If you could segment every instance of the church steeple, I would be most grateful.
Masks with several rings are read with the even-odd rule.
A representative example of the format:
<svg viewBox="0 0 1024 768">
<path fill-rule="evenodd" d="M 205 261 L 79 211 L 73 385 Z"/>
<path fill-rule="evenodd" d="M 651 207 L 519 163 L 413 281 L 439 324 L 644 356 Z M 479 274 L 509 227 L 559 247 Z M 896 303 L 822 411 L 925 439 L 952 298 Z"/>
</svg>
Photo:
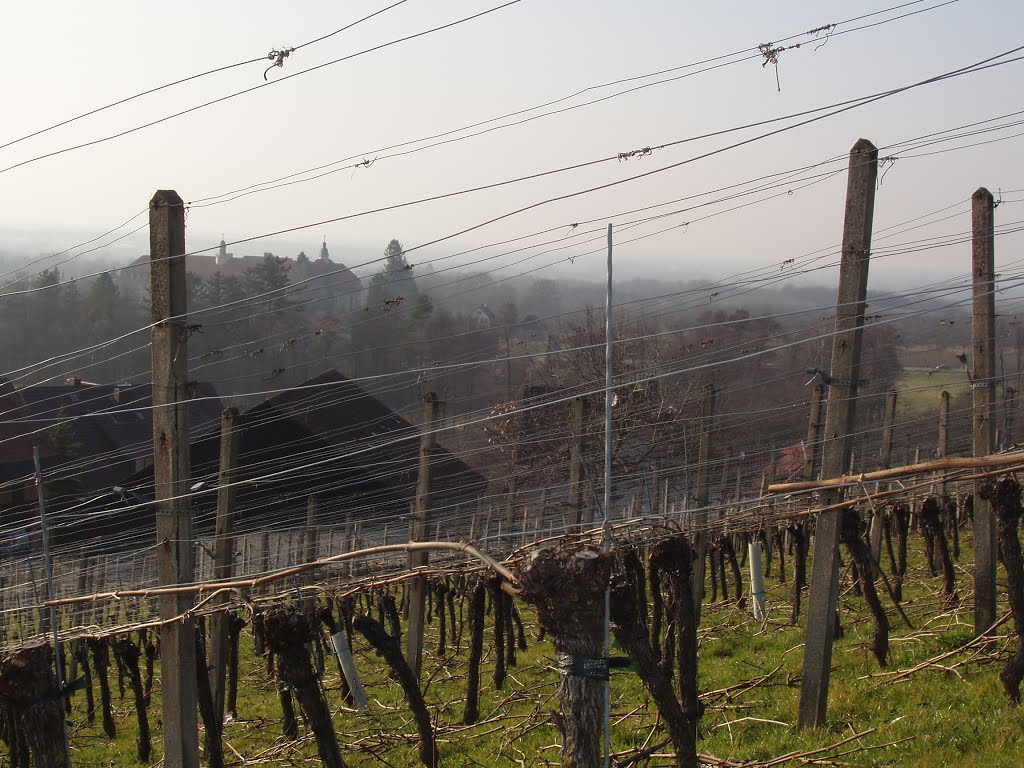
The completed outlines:
<svg viewBox="0 0 1024 768">
<path fill-rule="evenodd" d="M 222 238 L 219 244 L 216 260 L 216 264 L 219 266 L 224 266 L 231 259 L 232 255 L 226 252 L 226 243 L 222 234 Z"/>
<path fill-rule="evenodd" d="M 326 242 L 326 237 L 324 237 L 323 243 L 321 248 L 319 257 L 321 261 L 328 261 L 330 260 L 328 248 Z"/>
</svg>

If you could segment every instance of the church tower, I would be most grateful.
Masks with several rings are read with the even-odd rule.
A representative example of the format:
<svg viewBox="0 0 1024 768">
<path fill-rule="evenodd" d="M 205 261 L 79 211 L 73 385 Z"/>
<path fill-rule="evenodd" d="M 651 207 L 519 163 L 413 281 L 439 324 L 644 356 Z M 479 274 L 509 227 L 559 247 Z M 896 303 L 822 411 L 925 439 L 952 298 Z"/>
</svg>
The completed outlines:
<svg viewBox="0 0 1024 768">
<path fill-rule="evenodd" d="M 219 245 L 216 257 L 216 263 L 218 267 L 224 266 L 229 262 L 233 255 L 226 251 L 226 244 L 222 234 L 222 238 Z"/>
</svg>

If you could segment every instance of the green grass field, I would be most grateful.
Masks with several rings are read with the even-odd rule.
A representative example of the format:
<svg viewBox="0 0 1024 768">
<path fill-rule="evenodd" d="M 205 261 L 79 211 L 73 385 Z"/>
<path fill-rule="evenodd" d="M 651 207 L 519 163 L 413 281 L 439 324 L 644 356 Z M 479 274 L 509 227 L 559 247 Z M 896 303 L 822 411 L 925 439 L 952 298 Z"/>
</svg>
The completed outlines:
<svg viewBox="0 0 1024 768">
<path fill-rule="evenodd" d="M 732 604 L 720 603 L 707 607 L 702 618 L 699 678 L 707 709 L 700 726 L 699 752 L 731 761 L 766 760 L 790 753 L 827 747 L 856 733 L 871 732 L 821 757 L 826 765 L 949 766 L 953 765 L 1018 766 L 1024 764 L 1023 713 L 1010 707 L 997 678 L 1007 651 L 998 658 L 958 654 L 893 684 L 890 673 L 907 670 L 969 641 L 972 635 L 970 549 L 967 541 L 956 571 L 962 604 L 954 610 L 943 603 L 940 580 L 930 578 L 921 565 L 921 539 L 911 538 L 912 566 L 905 588 L 905 609 L 915 629 L 905 627 L 878 583 L 892 623 L 890 669 L 882 671 L 866 647 L 872 630 L 864 602 L 845 587 L 840 606 L 844 635 L 835 644 L 828 728 L 801 732 L 795 728 L 804 627 L 790 627 L 789 586 L 777 582 L 777 559 L 768 585 L 770 619 L 763 627 Z M 558 707 L 552 646 L 537 642 L 531 612 L 521 605 L 531 643 L 499 692 L 491 684 L 493 650 L 488 619 L 479 722 L 468 728 L 460 723 L 465 694 L 468 621 L 459 652 L 442 659 L 435 656 L 437 623 L 431 626 L 424 663 L 425 695 L 435 721 L 442 766 L 557 766 L 559 737 L 548 713 Z M 370 702 L 363 713 L 343 709 L 336 666 L 329 658 L 324 683 L 347 764 L 351 766 L 416 766 L 416 729 L 401 692 L 358 634 L 353 647 Z M 311 734 L 301 730 L 299 742 L 283 741 L 276 692 L 253 653 L 248 628 L 243 639 L 238 720 L 225 726 L 225 758 L 232 765 L 319 765 Z M 118 699 L 115 665 L 111 665 L 111 683 L 119 731 L 116 741 L 107 741 L 98 724 L 85 725 L 84 695 L 76 696 L 71 736 L 74 766 L 122 766 L 135 764 L 136 725 L 130 690 Z M 656 710 L 635 674 L 620 671 L 611 678 L 613 751 L 619 754 L 663 739 Z M 159 685 L 150 710 L 155 762 L 161 754 Z M 672 760 L 656 756 L 646 766 L 670 766 Z M 1012 624 L 1000 628 L 1005 641 Z"/>
<path fill-rule="evenodd" d="M 917 370 L 905 370 L 896 380 L 895 388 L 899 394 L 897 401 L 897 418 L 907 418 L 938 411 L 941 391 L 946 390 L 953 397 L 970 391 L 970 385 L 965 372 L 957 370 L 935 372 L 930 375 L 927 371 Z"/>
</svg>

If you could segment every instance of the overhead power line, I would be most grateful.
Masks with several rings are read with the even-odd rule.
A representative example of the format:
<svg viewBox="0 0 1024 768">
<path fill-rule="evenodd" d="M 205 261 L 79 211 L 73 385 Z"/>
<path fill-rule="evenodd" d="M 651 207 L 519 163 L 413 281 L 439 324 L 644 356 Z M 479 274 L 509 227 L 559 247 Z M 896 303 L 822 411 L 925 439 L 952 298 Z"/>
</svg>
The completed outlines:
<svg viewBox="0 0 1024 768">
<path fill-rule="evenodd" d="M 176 118 L 257 90 L 275 85 L 306 74 L 386 48 L 466 23 L 516 4 L 523 0 L 510 0 L 502 4 L 457 20 L 361 50 L 303 70 L 213 99 L 194 106 L 104 137 L 59 149 L 27 159 L 0 169 L 1 174 L 41 160 L 110 141 L 171 120 Z"/>
<path fill-rule="evenodd" d="M 424 150 L 465 140 L 496 131 L 603 102 L 647 88 L 676 81 L 726 66 L 762 58 L 757 46 L 686 64 L 588 86 L 564 96 L 460 127 L 362 152 L 278 177 L 213 195 L 195 198 L 186 203 L 190 207 L 206 207 L 227 203 L 251 195 L 313 181 L 343 170 L 368 167 L 380 160 L 410 155 Z M 789 35 L 779 39 L 779 44 L 828 30 L 828 39 L 885 24 L 939 8 L 960 1 L 950 0 L 873 23 L 836 31 L 840 27 L 861 20 L 919 4 L 927 0 L 914 1 L 819 27 L 805 32 Z M 497 122 L 564 103 L 589 92 L 694 68 L 707 64 L 713 66 L 638 85 L 582 103 L 559 108 L 460 136 L 455 135 Z M 56 253 L 40 257 L 19 269 L 24 269 L 89 244 L 125 226 L 123 224 L 98 237 Z M 67 258 L 52 266 L 59 266 L 96 249 L 91 249 Z M 785 48 L 791 50 L 802 47 L 798 43 Z M 354 164 L 340 165 L 358 158 L 363 158 Z M 6 277 L 20 270 L 15 270 L 0 277 Z M 434 142 L 421 146 L 413 146 L 424 142 Z M 133 234 L 135 230 L 111 243 Z"/>
<path fill-rule="evenodd" d="M 0 150 L 6 148 L 85 118 L 149 95 L 214 74 L 257 63 L 265 63 L 269 60 L 276 62 L 281 52 L 275 49 L 266 55 L 214 68 L 145 90 L 63 120 L 1 144 Z M 407 0 L 399 0 L 389 5 L 327 34 L 296 46 L 285 49 L 290 53 L 320 42 L 348 30 L 393 8 L 407 2 Z"/>
</svg>

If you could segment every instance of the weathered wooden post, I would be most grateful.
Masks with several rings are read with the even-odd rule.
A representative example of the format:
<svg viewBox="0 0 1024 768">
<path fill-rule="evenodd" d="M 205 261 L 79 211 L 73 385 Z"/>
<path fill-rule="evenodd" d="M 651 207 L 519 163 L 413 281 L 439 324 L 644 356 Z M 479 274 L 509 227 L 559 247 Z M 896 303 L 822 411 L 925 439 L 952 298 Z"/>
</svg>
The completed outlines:
<svg viewBox="0 0 1024 768">
<path fill-rule="evenodd" d="M 705 564 L 707 553 L 707 530 L 709 494 L 709 482 L 711 438 L 714 425 L 715 393 L 714 385 L 709 383 L 704 385 L 700 420 L 699 449 L 695 503 L 696 509 L 693 562 L 693 600 L 697 626 L 699 626 L 702 601 L 704 596 L 705 572 Z"/>
<path fill-rule="evenodd" d="M 725 449 L 721 469 L 721 474 L 718 487 L 718 500 L 720 505 L 724 505 L 729 497 L 728 491 L 729 473 L 730 466 L 733 453 L 733 449 L 731 445 L 727 445 Z M 720 509 L 719 516 L 722 514 Z"/>
<path fill-rule="evenodd" d="M 432 474 L 431 459 L 436 449 L 436 432 L 440 417 L 440 404 L 435 393 L 430 392 L 423 396 L 424 411 L 421 429 L 421 438 L 412 541 L 425 540 L 431 504 Z M 409 607 L 406 658 L 417 680 L 421 677 L 424 624 L 427 584 L 425 575 L 419 575 L 411 581 L 409 589 Z M 427 565 L 428 557 L 426 552 L 416 552 L 409 555 L 410 568 L 419 568 Z"/>
<path fill-rule="evenodd" d="M 820 383 L 815 385 L 811 398 L 810 410 L 807 439 L 805 445 L 805 460 L 802 474 L 805 480 L 812 480 L 816 479 L 817 460 L 820 454 L 820 434 L 822 426 L 821 419 L 821 412 L 826 388 Z"/>
<path fill-rule="evenodd" d="M 995 345 L 994 202 L 992 194 L 986 188 L 980 188 L 972 195 L 972 272 L 973 294 L 972 333 L 973 449 L 975 457 L 994 453 L 996 371 L 995 364 Z M 987 632 L 996 620 L 996 574 L 997 530 L 990 501 L 981 496 L 981 480 L 973 482 L 974 502 L 974 624 L 976 637 Z"/>
<path fill-rule="evenodd" d="M 311 563 L 318 559 L 318 531 L 317 524 L 318 502 L 316 497 L 311 495 L 307 499 L 306 520 L 304 534 L 304 541 L 302 561 L 306 563 Z M 316 599 L 311 588 L 303 602 L 303 609 L 311 623 L 315 621 L 315 615 Z M 307 573 L 305 580 L 305 585 L 310 588 L 315 584 L 317 577 L 317 572 L 312 570 Z"/>
<path fill-rule="evenodd" d="M 938 429 L 937 458 L 941 459 L 948 457 L 949 435 L 949 423 L 950 401 L 951 397 L 949 392 L 944 390 L 940 394 L 939 418 Z M 946 486 L 945 475 L 942 475 L 939 485 L 939 491 L 941 495 L 946 495 Z"/>
<path fill-rule="evenodd" d="M 583 518 L 585 488 L 584 475 L 585 436 L 583 431 L 584 427 L 585 401 L 580 396 L 572 400 L 572 417 L 571 432 L 572 442 L 570 450 L 569 509 L 569 523 L 571 532 L 579 532 L 582 526 Z"/>
<path fill-rule="evenodd" d="M 513 445 L 512 456 L 512 466 L 506 479 L 504 530 L 508 541 L 502 542 L 502 546 L 510 550 L 514 547 L 514 536 L 516 528 L 516 505 L 518 497 L 518 479 L 516 475 L 516 450 Z"/>
<path fill-rule="evenodd" d="M 877 170 L 877 150 L 868 140 L 860 139 L 850 151 L 848 184 L 835 326 L 830 373 L 826 382 L 828 390 L 822 457 L 822 478 L 840 477 L 849 461 L 858 385 Z M 825 724 L 838 593 L 841 511 L 819 513 L 817 520 L 798 719 L 800 727 L 821 726 Z M 840 499 L 843 489 L 830 488 L 821 493 L 819 504 L 827 507 Z"/>
<path fill-rule="evenodd" d="M 184 204 L 176 192 L 162 189 L 153 196 L 149 207 L 152 332 L 152 386 L 158 580 L 161 587 L 194 582 L 194 560 L 190 492 L 190 449 L 188 415 L 187 327 Z M 164 761 L 166 768 L 192 768 L 199 764 L 197 700 L 194 621 L 185 614 L 194 603 L 191 594 L 167 594 L 158 599 L 161 627 L 161 667 Z"/>
<path fill-rule="evenodd" d="M 227 408 L 222 414 L 220 438 L 220 463 L 218 477 L 217 515 L 214 548 L 214 565 L 213 576 L 215 580 L 229 580 L 233 574 L 233 532 L 236 492 L 234 482 L 238 459 L 239 440 L 238 411 L 234 408 Z M 209 647 L 211 668 L 210 680 L 217 722 L 223 721 L 225 695 L 226 667 L 231 616 L 225 610 L 212 614 L 210 621 Z M 218 597 L 217 604 L 227 604 L 227 595 Z"/>
<path fill-rule="evenodd" d="M 1001 449 L 1004 450 L 1009 448 L 1014 445 L 1014 428 L 1017 392 L 1013 387 L 1004 385 L 1003 400 L 1003 428 Z"/>
<path fill-rule="evenodd" d="M 959 534 L 956 505 L 951 503 L 948 493 L 946 474 L 941 471 L 938 475 L 937 492 L 940 502 L 944 523 L 953 540 L 954 557 L 959 559 Z M 949 439 L 949 427 L 950 395 L 948 391 L 942 391 L 940 396 L 938 432 L 938 440 L 935 458 L 942 459 L 948 457 Z"/>
</svg>

